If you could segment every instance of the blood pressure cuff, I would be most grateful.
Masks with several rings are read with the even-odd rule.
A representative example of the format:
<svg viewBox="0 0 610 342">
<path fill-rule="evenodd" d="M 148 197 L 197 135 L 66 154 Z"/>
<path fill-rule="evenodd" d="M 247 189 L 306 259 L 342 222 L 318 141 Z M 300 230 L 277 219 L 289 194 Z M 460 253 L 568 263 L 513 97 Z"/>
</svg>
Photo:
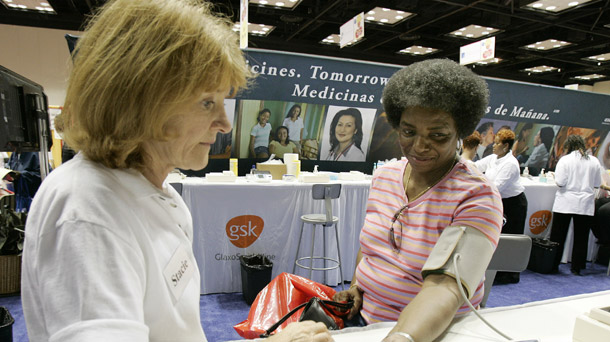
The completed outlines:
<svg viewBox="0 0 610 342">
<path fill-rule="evenodd" d="M 446 274 L 456 279 L 456 265 L 454 259 L 454 254 L 460 254 L 457 264 L 462 285 L 465 289 L 469 300 L 474 295 L 477 288 L 482 279 L 493 254 L 495 250 L 495 248 L 491 241 L 482 233 L 478 230 L 467 226 L 448 226 L 441 234 L 439 238 L 422 269 L 422 274 L 423 278 L 430 274 Z"/>
</svg>

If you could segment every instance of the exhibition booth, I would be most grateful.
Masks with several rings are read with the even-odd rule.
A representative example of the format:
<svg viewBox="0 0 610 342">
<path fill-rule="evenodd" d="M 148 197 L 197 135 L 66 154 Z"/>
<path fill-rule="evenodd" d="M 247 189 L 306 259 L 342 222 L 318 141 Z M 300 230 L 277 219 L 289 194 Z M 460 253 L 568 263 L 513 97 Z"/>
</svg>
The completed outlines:
<svg viewBox="0 0 610 342">
<path fill-rule="evenodd" d="M 194 233 L 194 251 L 201 275 L 201 294 L 242 291 L 239 255 L 263 254 L 273 262 L 272 278 L 283 272 L 292 272 L 301 226 L 301 214 L 324 213 L 324 201 L 312 199 L 312 182 L 274 180 L 264 183 L 240 177 L 231 182 L 218 182 L 195 177 L 188 177 L 179 181 L 182 186 L 182 195 L 192 214 Z M 329 182 L 342 184 L 341 196 L 332 202 L 333 214 L 338 217 L 339 247 L 343 264 L 343 280 L 350 281 L 353 274 L 359 243 L 359 235 L 364 221 L 370 184 L 370 176 L 365 180 L 333 180 Z M 525 233 L 531 237 L 549 238 L 552 220 L 552 206 L 557 187 L 551 179 L 543 183 L 536 177 L 520 177 L 528 200 L 528 209 Z M 327 255 L 336 256 L 337 252 L 333 230 L 325 232 L 324 242 L 321 232 L 316 234 L 315 255 L 321 255 L 325 243 Z M 330 271 L 313 273 L 313 280 L 336 286 L 341 278 L 338 268 Z M 572 234 L 570 229 L 562 262 L 569 262 Z M 592 260 L 595 255 L 595 239 L 591 233 L 588 259 Z M 310 246 L 311 237 L 308 233 L 303 236 L 302 246 Z M 299 273 L 297 268 L 297 274 L 307 276 L 307 272 Z"/>
</svg>

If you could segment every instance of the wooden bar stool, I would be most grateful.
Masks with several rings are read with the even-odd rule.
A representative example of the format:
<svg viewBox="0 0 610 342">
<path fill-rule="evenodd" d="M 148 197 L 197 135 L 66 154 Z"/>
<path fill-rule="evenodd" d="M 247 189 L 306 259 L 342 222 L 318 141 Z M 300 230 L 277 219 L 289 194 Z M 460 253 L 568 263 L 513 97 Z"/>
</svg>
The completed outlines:
<svg viewBox="0 0 610 342">
<path fill-rule="evenodd" d="M 301 216 L 301 230 L 292 272 L 294 275 L 297 267 L 309 270 L 309 279 L 312 279 L 312 274 L 314 270 L 319 271 L 326 271 L 339 268 L 341 285 L 344 287 L 343 281 L 344 279 L 341 264 L 340 248 L 337 224 L 339 220 L 338 217 L 332 215 L 332 207 L 331 200 L 339 198 L 341 190 L 341 184 L 314 184 L 312 188 L 312 196 L 314 200 L 325 200 L 325 214 L 307 214 Z M 311 243 L 309 256 L 299 257 L 301 242 L 305 226 L 305 223 L 312 225 L 311 239 Z M 328 257 L 326 251 L 326 229 L 333 226 L 335 233 L 335 239 L 337 250 L 337 258 Z M 323 240 L 323 256 L 314 256 L 315 235 L 317 225 L 322 226 Z M 324 260 L 324 267 L 314 267 L 314 260 Z M 309 260 L 309 265 L 302 264 L 303 260 Z M 333 265 L 327 267 L 327 262 L 333 263 Z M 325 283 L 326 281 L 326 272 L 325 274 Z"/>
</svg>

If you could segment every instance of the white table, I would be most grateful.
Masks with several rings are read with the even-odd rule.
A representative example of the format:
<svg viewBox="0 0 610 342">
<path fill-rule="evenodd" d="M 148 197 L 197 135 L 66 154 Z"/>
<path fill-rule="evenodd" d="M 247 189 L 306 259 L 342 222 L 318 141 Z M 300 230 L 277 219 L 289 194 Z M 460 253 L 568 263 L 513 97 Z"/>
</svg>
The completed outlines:
<svg viewBox="0 0 610 342">
<path fill-rule="evenodd" d="M 520 177 L 520 182 L 525 188 L 524 192 L 528 201 L 527 217 L 525 227 L 525 233 L 530 236 L 540 238 L 550 238 L 552 222 L 552 209 L 556 191 L 558 187 L 553 180 L 548 180 L 544 183 L 539 182 L 538 177 L 528 178 L 524 177 Z M 571 254 L 573 238 L 573 223 L 570 224 L 563 253 L 562 262 L 569 262 L 571 258 Z M 589 237 L 587 260 L 593 260 L 596 253 L 597 246 L 595 242 L 596 239 L 591 231 Z"/>
<path fill-rule="evenodd" d="M 501 331 L 514 339 L 522 340 L 537 339 L 541 342 L 572 342 L 573 329 L 576 317 L 598 307 L 610 306 L 610 291 L 591 293 L 512 306 L 484 309 L 480 311 L 483 317 Z M 472 313 L 454 321 L 445 334 L 438 338 L 435 342 L 448 342 L 507 341 L 488 327 L 477 317 Z M 381 341 L 396 323 L 388 322 L 374 324 L 366 327 L 358 328 L 349 328 L 333 333 L 334 342 L 360 342 Z"/>
<path fill-rule="evenodd" d="M 182 181 L 183 185 L 182 195 L 192 214 L 194 231 L 194 251 L 201 275 L 201 293 L 241 292 L 241 267 L 239 261 L 239 255 L 255 253 L 267 255 L 273 263 L 272 278 L 283 272 L 292 272 L 301 224 L 300 215 L 312 213 L 323 213 L 323 201 L 312 200 L 312 183 L 273 181 L 269 183 L 259 183 L 247 182 L 242 176 L 234 183 L 212 183 L 200 178 L 188 178 Z M 339 234 L 343 271 L 345 280 L 351 280 L 355 267 L 355 262 L 359 244 L 359 234 L 364 221 L 370 181 L 330 181 L 342 183 L 341 197 L 333 202 L 333 215 L 339 217 Z M 231 233 L 229 221 L 241 215 L 250 215 L 259 217 L 261 221 L 254 219 L 243 221 L 239 224 L 242 228 Z M 332 228 L 327 235 L 327 254 L 331 256 L 337 255 Z M 340 280 L 338 269 L 327 272 L 327 284 L 337 285 Z M 319 229 L 316 235 L 316 256 L 321 254 L 322 235 Z M 313 280 L 324 283 L 323 272 L 314 271 Z M 247 234 L 253 243 L 246 247 L 238 247 L 231 240 L 238 244 L 248 239 Z M 310 234 L 304 234 L 302 245 L 309 246 Z M 296 269 L 298 275 L 308 276 L 308 271 Z M 301 250 L 301 255 L 309 252 Z M 262 223 L 262 231 L 258 232 Z"/>
</svg>

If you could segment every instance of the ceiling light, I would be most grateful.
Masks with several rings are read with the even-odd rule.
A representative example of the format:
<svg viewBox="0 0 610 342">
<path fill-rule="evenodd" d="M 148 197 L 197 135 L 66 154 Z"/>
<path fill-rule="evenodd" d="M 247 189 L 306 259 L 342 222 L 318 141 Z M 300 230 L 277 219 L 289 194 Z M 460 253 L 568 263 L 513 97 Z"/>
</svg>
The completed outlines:
<svg viewBox="0 0 610 342">
<path fill-rule="evenodd" d="M 553 13 L 554 14 L 567 10 L 582 6 L 582 5 L 590 2 L 594 0 L 581 0 L 577 1 L 571 0 L 538 0 L 524 6 L 522 8 L 533 10 Z"/>
<path fill-rule="evenodd" d="M 544 51 L 561 48 L 568 46 L 573 44 L 571 43 L 554 39 L 546 39 L 548 40 L 538 42 L 521 47 L 523 48 L 533 50 L 546 50 Z"/>
<path fill-rule="evenodd" d="M 366 13 L 365 21 L 378 24 L 390 25 L 394 25 L 407 19 L 413 16 L 414 13 L 380 7 L 376 7 Z"/>
<path fill-rule="evenodd" d="M 528 68 L 521 70 L 530 73 L 542 73 L 554 71 L 560 72 L 560 69 L 555 67 L 543 65 L 539 66 Z"/>
<path fill-rule="evenodd" d="M 610 61 L 610 53 L 604 53 L 606 54 L 601 54 L 587 57 L 583 58 L 583 59 L 596 62 L 602 62 L 602 63 Z"/>
<path fill-rule="evenodd" d="M 407 54 L 419 56 L 426 55 L 439 51 L 438 49 L 433 48 L 413 45 L 413 46 L 398 51 L 398 53 L 405 54 Z"/>
<path fill-rule="evenodd" d="M 449 35 L 456 37 L 462 38 L 477 39 L 481 37 L 487 36 L 501 31 L 500 29 L 489 27 L 471 24 L 449 33 Z"/>
<path fill-rule="evenodd" d="M 285 0 L 281 1 L 279 0 L 278 1 L 272 0 L 249 0 L 249 3 L 255 5 L 263 6 L 278 7 L 289 9 L 293 9 L 302 1 L 300 0 Z"/>
<path fill-rule="evenodd" d="M 320 41 L 319 43 L 323 44 L 332 45 L 340 45 L 340 35 L 338 34 L 332 34 Z M 348 46 L 352 46 L 364 40 L 364 37 L 360 39 L 352 42 L 347 45 Z"/>
<path fill-rule="evenodd" d="M 503 61 L 503 60 L 499 58 L 495 58 L 493 59 L 484 61 L 480 61 L 475 63 L 477 65 L 484 65 L 497 64 Z"/>
<path fill-rule="evenodd" d="M 266 36 L 270 34 L 275 28 L 275 26 L 270 25 L 260 24 L 248 23 L 248 33 L 257 36 Z M 239 32 L 240 30 L 240 22 L 236 22 L 233 27 L 233 31 Z"/>
<path fill-rule="evenodd" d="M 594 74 L 587 74 L 589 75 L 584 75 L 572 77 L 575 79 L 584 80 L 589 80 L 605 78 L 607 77 L 606 75 Z"/>
<path fill-rule="evenodd" d="M 0 0 L 1 3 L 5 5 L 8 9 L 13 10 L 18 10 L 31 11 L 42 12 L 52 14 L 56 14 L 53 8 L 47 1 L 43 0 Z"/>
</svg>

